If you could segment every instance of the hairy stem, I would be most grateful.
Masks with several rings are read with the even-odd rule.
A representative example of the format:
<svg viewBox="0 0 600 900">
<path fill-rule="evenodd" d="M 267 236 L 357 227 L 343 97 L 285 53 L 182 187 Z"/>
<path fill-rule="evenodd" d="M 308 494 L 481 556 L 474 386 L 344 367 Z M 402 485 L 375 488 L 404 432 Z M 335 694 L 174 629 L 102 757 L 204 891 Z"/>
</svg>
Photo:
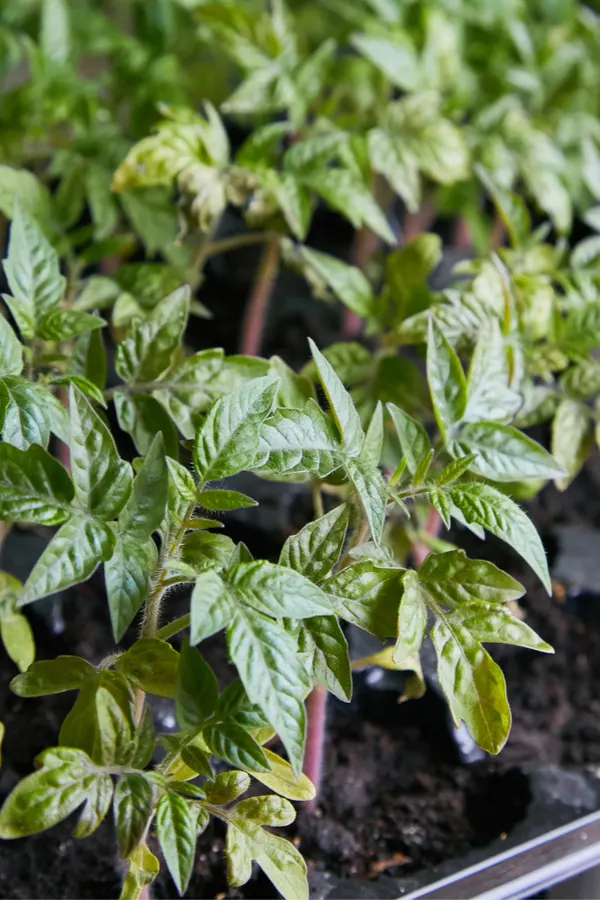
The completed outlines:
<svg viewBox="0 0 600 900">
<path fill-rule="evenodd" d="M 186 522 L 193 514 L 196 504 L 194 500 L 188 506 L 174 535 L 161 549 L 152 581 L 152 585 L 144 605 L 144 615 L 140 634 L 140 638 L 154 638 L 160 636 L 158 627 L 163 599 L 168 586 L 168 579 L 166 562 L 170 558 L 179 554 L 186 529 Z M 145 698 L 144 692 L 140 689 L 135 690 L 135 722 L 139 725 L 143 713 Z"/>
<path fill-rule="evenodd" d="M 245 312 L 242 327 L 240 345 L 240 352 L 246 355 L 258 356 L 260 352 L 269 303 L 277 278 L 279 267 L 279 243 L 277 239 L 271 238 L 266 245 L 261 258 L 251 294 Z"/>
</svg>

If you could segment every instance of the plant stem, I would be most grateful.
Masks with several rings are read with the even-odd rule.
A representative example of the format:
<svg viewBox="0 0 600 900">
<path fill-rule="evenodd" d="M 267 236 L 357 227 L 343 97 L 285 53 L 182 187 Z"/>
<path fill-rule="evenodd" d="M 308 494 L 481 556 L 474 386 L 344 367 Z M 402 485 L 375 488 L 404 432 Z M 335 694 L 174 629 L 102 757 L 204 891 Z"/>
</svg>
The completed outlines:
<svg viewBox="0 0 600 900">
<path fill-rule="evenodd" d="M 307 729 L 306 749 L 303 768 L 304 774 L 308 777 L 315 787 L 315 797 L 306 804 L 309 811 L 315 808 L 320 791 L 325 735 L 327 699 L 327 689 L 320 685 L 315 685 L 306 701 Z"/>
<path fill-rule="evenodd" d="M 163 597 L 167 588 L 167 576 L 166 561 L 180 552 L 181 546 L 186 530 L 186 522 L 193 514 L 197 502 L 193 501 L 188 506 L 174 535 L 168 546 L 164 545 L 161 549 L 155 570 L 152 587 L 144 604 L 144 616 L 140 634 L 140 638 L 154 638 L 158 636 L 158 626 Z M 138 688 L 135 692 L 135 722 L 139 725 L 143 713 L 145 698 L 144 692 Z"/>
<path fill-rule="evenodd" d="M 233 250 L 241 247 L 269 241 L 278 240 L 278 236 L 274 233 L 264 232 L 250 232 L 210 242 L 204 248 L 203 259 Z"/>
<path fill-rule="evenodd" d="M 315 518 L 321 518 L 324 514 L 324 509 L 320 483 L 317 479 L 312 482 L 312 495 Z"/>
<path fill-rule="evenodd" d="M 190 614 L 186 614 L 163 626 L 156 631 L 155 637 L 162 640 L 166 640 L 188 627 L 190 623 Z"/>
<path fill-rule="evenodd" d="M 431 537 L 436 537 L 439 533 L 442 523 L 441 519 L 436 510 L 432 507 L 429 511 L 425 528 L 425 532 Z M 417 541 L 412 548 L 412 554 L 413 562 L 416 567 L 420 567 L 424 562 L 430 551 L 429 547 L 422 541 Z"/>
<path fill-rule="evenodd" d="M 246 355 L 257 356 L 260 351 L 267 314 L 269 301 L 275 285 L 279 268 L 279 239 L 271 238 L 265 246 L 258 268 L 253 287 L 246 309 L 242 326 L 240 346 L 240 352 Z"/>
<path fill-rule="evenodd" d="M 211 257 L 242 247 L 273 240 L 278 239 L 278 235 L 268 232 L 249 232 L 214 241 L 210 239 L 210 234 L 207 238 L 200 246 L 193 262 L 193 269 L 196 274 L 196 279 L 199 280 L 204 263 Z"/>
</svg>

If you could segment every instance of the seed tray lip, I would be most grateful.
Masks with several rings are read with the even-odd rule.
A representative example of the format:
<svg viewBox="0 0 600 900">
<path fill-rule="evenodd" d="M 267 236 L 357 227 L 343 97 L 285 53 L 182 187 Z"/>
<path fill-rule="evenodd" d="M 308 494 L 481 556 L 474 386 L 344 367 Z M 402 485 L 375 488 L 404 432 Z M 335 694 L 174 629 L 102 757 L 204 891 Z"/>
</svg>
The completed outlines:
<svg viewBox="0 0 600 900">
<path fill-rule="evenodd" d="M 541 835 L 408 894 L 402 896 L 402 900 L 520 900 L 581 873 L 600 864 L 600 810 Z"/>
</svg>

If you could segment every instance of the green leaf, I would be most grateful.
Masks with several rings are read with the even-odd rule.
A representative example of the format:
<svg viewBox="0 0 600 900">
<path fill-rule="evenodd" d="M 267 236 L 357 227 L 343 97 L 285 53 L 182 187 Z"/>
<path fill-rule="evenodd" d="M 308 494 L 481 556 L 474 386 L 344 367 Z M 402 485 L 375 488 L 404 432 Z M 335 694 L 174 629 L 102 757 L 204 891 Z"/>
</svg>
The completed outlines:
<svg viewBox="0 0 600 900">
<path fill-rule="evenodd" d="M 362 457 L 356 460 L 351 459 L 347 462 L 346 469 L 361 502 L 368 522 L 373 540 L 377 546 L 381 541 L 385 520 L 387 495 L 386 486 L 381 474 L 377 468 L 363 463 Z"/>
<path fill-rule="evenodd" d="M 544 549 L 537 531 L 525 513 L 508 497 L 489 485 L 474 483 L 453 485 L 449 490 L 449 496 L 468 525 L 480 526 L 509 544 L 521 555 L 536 573 L 550 594 L 551 590 L 551 583 Z M 452 515 L 456 518 L 453 510 Z"/>
<path fill-rule="evenodd" d="M 113 804 L 116 830 L 120 856 L 124 859 L 129 857 L 139 845 L 144 837 L 148 823 L 153 811 L 153 790 L 151 785 L 142 775 L 134 773 L 128 773 L 120 776 L 114 791 Z"/>
<path fill-rule="evenodd" d="M 37 771 L 23 779 L 11 792 L 0 812 L 0 837 L 6 839 L 20 838 L 49 828 L 65 819 L 85 803 L 88 810 L 84 809 L 82 816 L 87 816 L 88 812 L 96 812 L 85 833 L 91 833 L 107 812 L 112 794 L 112 783 L 109 775 L 97 768 L 85 754 L 79 750 L 62 747 L 44 751 L 37 759 L 39 766 Z M 102 797 L 102 804 L 96 803 Z"/>
<path fill-rule="evenodd" d="M 144 454 L 148 453 L 157 432 L 162 433 L 165 446 L 165 454 L 176 460 L 179 455 L 179 437 L 174 424 L 169 415 L 159 401 L 151 396 L 143 394 L 126 395 L 121 393 L 116 393 L 114 400 L 119 426 L 130 435 L 139 453 Z"/>
<path fill-rule="evenodd" d="M 458 604 L 471 604 L 479 602 L 486 604 L 500 604 L 519 599 L 524 593 L 524 588 L 520 583 L 488 561 L 469 559 L 461 549 L 446 552 L 429 554 L 420 569 L 418 576 L 421 584 L 426 586 L 428 594 L 438 603 L 452 608 Z"/>
<path fill-rule="evenodd" d="M 257 461 L 253 468 L 260 474 L 265 472 L 277 475 L 300 474 L 311 474 L 317 477 L 324 477 L 340 466 L 342 448 L 335 425 L 318 406 L 314 400 L 309 400 L 303 410 L 289 409 L 278 409 L 260 428 L 260 437 Z"/>
<path fill-rule="evenodd" d="M 214 533 L 203 530 L 195 530 L 186 535 L 182 545 L 181 562 L 192 567 L 194 573 L 202 571 L 209 567 L 223 569 L 228 566 L 230 558 L 235 546 L 232 540 L 228 536 Z"/>
<path fill-rule="evenodd" d="M 218 694 L 218 685 L 212 670 L 197 650 L 190 646 L 187 637 L 182 644 L 175 697 L 178 725 L 184 730 L 195 732 L 199 731 L 207 720 L 212 716 L 216 709 Z"/>
<path fill-rule="evenodd" d="M 374 564 L 371 560 L 364 560 L 347 567 L 321 583 L 322 589 L 333 596 L 337 614 L 342 618 L 384 640 L 389 637 L 396 635 L 398 603 L 402 592 L 401 569 L 387 569 Z"/>
<path fill-rule="evenodd" d="M 152 575 L 157 557 L 156 545 L 151 540 L 144 543 L 130 537 L 117 535 L 112 556 L 105 563 L 104 574 L 110 615 L 114 638 L 116 642 L 120 641 L 146 598 L 150 588 Z"/>
<path fill-rule="evenodd" d="M 332 612 L 332 605 L 329 597 L 306 577 L 290 568 L 265 561 L 255 561 L 235 565 L 227 572 L 227 582 L 240 600 L 259 612 L 276 618 L 287 617 L 300 619 Z"/>
<path fill-rule="evenodd" d="M 95 763 L 106 765 L 124 765 L 129 762 L 134 749 L 133 694 L 125 678 L 117 672 L 106 669 L 99 672 L 95 679 L 88 679 L 80 690 L 74 705 L 62 723 L 59 739 L 62 745 L 74 747 L 85 751 Z"/>
<path fill-rule="evenodd" d="M 36 328 L 36 336 L 44 340 L 57 341 L 67 340 L 82 334 L 104 327 L 106 323 L 98 316 L 75 310 L 53 309 L 38 317 Z"/>
<path fill-rule="evenodd" d="M 419 652 L 424 638 L 427 625 L 427 607 L 422 595 L 420 576 L 411 570 L 404 574 L 403 583 L 404 588 L 398 612 L 398 634 L 392 657 L 396 663 L 401 664 L 410 659 L 410 657 Z"/>
<path fill-rule="evenodd" d="M 198 504 L 209 511 L 227 511 L 236 509 L 252 507 L 258 505 L 255 500 L 242 493 L 236 491 L 216 489 L 217 490 L 205 490 L 198 494 Z"/>
<path fill-rule="evenodd" d="M 60 66 L 68 61 L 71 49 L 69 8 L 65 0 L 43 0 L 41 8 L 40 46 L 45 57 L 55 65 Z"/>
<path fill-rule="evenodd" d="M 73 515 L 54 536 L 38 560 L 25 583 L 20 605 L 24 605 L 88 579 L 100 563 L 108 560 L 112 554 L 115 544 L 115 537 L 112 531 L 104 524 L 80 515 Z"/>
<path fill-rule="evenodd" d="M 395 322 L 399 323 L 403 319 L 427 309 L 430 301 L 430 292 L 427 280 L 442 258 L 442 242 L 437 234 L 421 234 L 409 240 L 401 247 L 392 251 L 386 258 L 385 266 L 386 284 L 396 305 Z"/>
<path fill-rule="evenodd" d="M 383 212 L 360 177 L 348 170 L 323 167 L 320 171 L 316 169 L 302 174 L 302 183 L 321 196 L 330 207 L 339 212 L 356 228 L 366 226 L 390 245 L 395 243 L 395 237 Z"/>
<path fill-rule="evenodd" d="M 225 363 L 222 350 L 217 348 L 198 352 L 175 364 L 156 386 L 154 395 L 173 419 L 186 439 L 193 438 L 202 413 L 208 409 L 213 401 L 227 390 L 237 386 L 248 379 L 242 377 L 238 382 L 225 386 L 219 379 L 225 377 L 228 369 L 231 374 L 231 358 Z"/>
<path fill-rule="evenodd" d="M 371 467 L 375 467 L 379 466 L 383 449 L 384 435 L 383 404 L 378 400 L 372 415 L 365 436 L 365 440 L 360 455 L 360 460 L 361 464 Z"/>
<path fill-rule="evenodd" d="M 409 471 L 414 475 L 424 460 L 428 458 L 431 446 L 428 436 L 422 425 L 393 403 L 387 403 L 387 409 L 391 417 L 398 435 L 402 452 L 406 460 Z"/>
<path fill-rule="evenodd" d="M 180 895 L 185 893 L 192 873 L 196 844 L 196 822 L 197 816 L 194 805 L 176 793 L 166 792 L 161 798 L 158 804 L 156 818 L 157 835 L 167 866 Z"/>
<path fill-rule="evenodd" d="M 313 799 L 315 795 L 315 789 L 313 784 L 303 773 L 297 776 L 288 762 L 264 746 L 263 751 L 270 767 L 270 772 L 258 771 L 250 771 L 252 776 L 278 794 L 291 800 L 304 801 Z"/>
<path fill-rule="evenodd" d="M 501 220 L 505 225 L 512 247 L 522 247 L 528 239 L 531 231 L 531 219 L 525 203 L 520 195 L 501 189 L 490 177 L 488 173 L 481 165 L 475 163 L 474 168 L 475 173 L 490 195 L 498 212 Z"/>
<path fill-rule="evenodd" d="M 372 169 L 385 177 L 392 189 L 404 202 L 408 211 L 413 213 L 418 210 L 421 197 L 421 190 L 418 161 L 417 157 L 413 153 L 401 140 L 395 140 L 382 129 L 374 128 L 367 133 L 367 138 L 369 159 Z"/>
<path fill-rule="evenodd" d="M 190 623 L 190 643 L 194 645 L 207 638 L 226 627 L 230 619 L 230 611 L 229 595 L 225 584 L 221 577 L 213 570 L 209 569 L 198 576 L 192 593 Z"/>
<path fill-rule="evenodd" d="M 309 338 L 311 351 L 323 389 L 325 393 L 333 416 L 343 441 L 345 451 L 349 457 L 356 457 L 360 452 L 365 439 L 360 419 L 352 400 L 332 366 L 318 349 L 315 343 Z"/>
<path fill-rule="evenodd" d="M 246 730 L 232 721 L 207 726 L 203 731 L 202 735 L 210 751 L 218 758 L 224 760 L 234 766 L 253 771 L 269 771 L 269 765 L 262 748 Z"/>
<path fill-rule="evenodd" d="M 476 454 L 471 454 L 452 461 L 445 466 L 436 479 L 436 484 L 440 486 L 445 486 L 450 484 L 457 480 L 470 469 L 476 457 Z"/>
<path fill-rule="evenodd" d="M 265 190 L 273 195 L 290 230 L 298 240 L 305 240 L 309 226 L 313 207 L 309 191 L 301 184 L 296 176 L 289 172 L 280 172 L 270 169 L 262 173 L 261 181 Z"/>
<path fill-rule="evenodd" d="M 566 398 L 561 400 L 552 423 L 552 452 L 558 464 L 567 475 L 557 478 L 556 483 L 559 490 L 565 490 L 573 479 L 577 475 L 587 456 L 593 440 L 589 411 L 585 405 L 574 400 Z"/>
<path fill-rule="evenodd" d="M 212 780 L 213 774 L 207 754 L 191 744 L 182 750 L 181 757 L 184 763 L 195 772 Z"/>
<path fill-rule="evenodd" d="M 54 230 L 51 222 L 52 214 L 52 203 L 49 191 L 46 187 L 33 173 L 26 169 L 18 169 L 5 165 L 0 165 L 0 210 L 8 220 L 19 214 L 20 209 L 26 212 L 42 226 L 45 233 L 50 237 L 54 237 Z"/>
<path fill-rule="evenodd" d="M 337 299 L 341 301 L 345 306 L 361 317 L 366 318 L 371 314 L 374 301 L 373 293 L 367 279 L 360 269 L 324 253 L 312 249 L 302 245 L 299 249 L 300 256 L 304 261 L 328 287 Z"/>
<path fill-rule="evenodd" d="M 227 627 L 229 654 L 237 669 L 250 701 L 258 705 L 283 742 L 295 772 L 300 773 L 304 748 L 306 720 L 303 699 L 310 689 L 310 683 L 305 671 L 296 655 L 294 642 L 280 625 L 255 610 L 238 605 Z"/>
<path fill-rule="evenodd" d="M 131 648 L 117 658 L 114 668 L 144 692 L 159 696 L 171 698 L 175 696 L 178 675 L 179 655 L 169 644 L 156 638 L 141 638 Z"/>
<path fill-rule="evenodd" d="M 32 663 L 26 672 L 14 678 L 10 684 L 11 690 L 20 697 L 33 697 L 59 693 L 64 691 L 80 689 L 86 681 L 96 676 L 97 670 L 92 665 L 82 658 L 74 656 L 60 656 L 53 660 L 44 660 Z"/>
<path fill-rule="evenodd" d="M 89 401 L 77 388 L 72 386 L 69 394 L 71 467 L 77 505 L 97 518 L 110 521 L 122 509 L 130 494 L 132 480 L 131 465 L 119 458 L 113 437 L 105 424 L 92 407 Z"/>
<path fill-rule="evenodd" d="M 259 427 L 266 418 L 272 406 L 278 383 L 275 379 L 266 376 L 254 379 L 233 390 L 214 404 L 196 438 L 194 446 L 194 464 L 199 478 L 204 482 L 235 474 L 252 465 L 259 445 Z"/>
<path fill-rule="evenodd" d="M 443 437 L 462 419 L 466 408 L 467 392 L 465 377 L 458 357 L 437 325 L 430 319 L 427 347 L 427 376 L 437 423 Z"/>
<path fill-rule="evenodd" d="M 448 701 L 456 727 L 464 720 L 477 744 L 490 753 L 498 753 L 504 745 L 510 731 L 511 715 L 506 694 L 506 685 L 502 671 L 467 628 L 448 617 L 437 621 L 432 633 L 432 638 L 438 659 L 438 679 Z"/>
<path fill-rule="evenodd" d="M 70 504 L 74 495 L 73 485 L 66 471 L 48 452 L 33 443 L 26 451 L 3 443 L 0 447 L 0 517 L 10 520 L 34 522 L 45 525 L 55 525 L 64 522 L 70 515 Z"/>
<path fill-rule="evenodd" d="M 154 856 L 145 844 L 141 844 L 132 854 L 129 859 L 130 866 L 124 881 L 122 892 L 119 900 L 140 900 L 143 889 L 154 881 L 160 870 L 159 860 Z"/>
<path fill-rule="evenodd" d="M 178 289 L 156 305 L 148 317 L 142 322 L 136 322 L 132 334 L 119 344 L 115 360 L 115 367 L 119 375 L 128 383 L 142 384 L 157 381 L 170 367 L 176 351 L 179 347 L 189 314 L 190 298 L 190 288 L 185 286 Z"/>
<path fill-rule="evenodd" d="M 152 711 L 149 705 L 144 705 L 140 722 L 135 731 L 134 740 L 134 745 L 131 752 L 130 765 L 135 768 L 143 769 L 150 763 L 154 751 L 155 739 L 155 731 Z"/>
<path fill-rule="evenodd" d="M 291 843 L 262 829 L 255 819 L 257 808 L 262 798 L 252 798 L 250 805 L 244 808 L 243 803 L 220 814 L 228 823 L 226 849 L 229 883 L 235 885 L 246 884 L 252 873 L 252 859 L 256 860 L 267 876 L 286 900 L 308 900 L 308 887 L 306 877 L 306 865 L 301 855 Z M 282 824 L 282 812 L 281 805 L 269 797 L 262 808 L 262 817 L 270 824 Z M 283 821 L 289 821 L 290 811 L 286 806 Z"/>
<path fill-rule="evenodd" d="M 356 33 L 351 36 L 351 44 L 367 59 L 388 78 L 392 84 L 403 90 L 414 91 L 419 87 L 419 63 L 412 43 L 402 36 L 391 38 L 368 34 Z"/>
<path fill-rule="evenodd" d="M 68 385 L 73 384 L 86 396 L 97 403 L 97 404 L 106 408 L 107 405 L 102 392 L 95 384 L 84 377 L 76 375 L 66 375 L 53 378 L 52 385 Z"/>
<path fill-rule="evenodd" d="M 103 390 L 106 382 L 107 368 L 107 359 L 101 331 L 97 329 L 80 335 L 74 343 L 71 356 L 68 361 L 67 366 L 69 375 L 82 377 L 96 386 L 99 391 Z"/>
<path fill-rule="evenodd" d="M 570 397 L 576 399 L 588 399 L 600 393 L 600 364 L 595 361 L 586 361 L 567 370 L 560 378 L 560 384 Z"/>
<path fill-rule="evenodd" d="M 120 529 L 130 537 L 143 543 L 158 529 L 163 519 L 168 495 L 168 472 L 165 456 L 164 442 L 161 434 L 157 434 L 145 457 L 141 467 L 134 480 L 131 494 L 121 514 L 119 521 Z"/>
<path fill-rule="evenodd" d="M 508 482 L 526 479 L 555 478 L 564 473 L 562 466 L 539 444 L 513 427 L 493 422 L 480 422 L 476 424 L 466 424 L 462 426 L 457 439 L 450 444 L 451 453 L 457 457 L 475 454 L 476 458 L 471 466 L 472 470 L 482 476 L 500 482 Z"/>
<path fill-rule="evenodd" d="M 427 494 L 429 501 L 440 517 L 443 523 L 448 530 L 451 526 L 451 506 L 448 498 L 445 492 L 437 488 L 431 488 Z"/>
<path fill-rule="evenodd" d="M 600 199 L 600 153 L 597 147 L 591 138 L 585 138 L 582 142 L 582 175 L 584 182 L 592 195 L 596 200 Z"/>
<path fill-rule="evenodd" d="M 316 584 L 328 574 L 338 562 L 344 544 L 349 518 L 349 507 L 345 504 L 341 504 L 325 515 L 308 524 L 298 532 L 287 539 L 282 549 L 279 559 L 279 564 L 293 569 Z"/>
<path fill-rule="evenodd" d="M 481 335 L 475 347 L 468 372 L 466 409 L 463 417 L 466 422 L 494 421 L 505 422 L 510 421 L 522 403 L 520 395 L 509 386 L 509 373 L 507 351 L 497 320 L 492 319 Z"/>
<path fill-rule="evenodd" d="M 2 402 L 2 392 L 7 395 L 2 432 L 4 441 L 24 451 L 31 443 L 47 447 L 51 431 L 64 441 L 68 440 L 68 417 L 66 411 L 58 399 L 51 394 L 48 389 L 36 383 L 28 382 L 19 376 L 5 376 L 0 382 L 0 410 Z M 2 417 L 0 412 L 0 426 Z"/>
<path fill-rule="evenodd" d="M 8 257 L 3 263 L 12 296 L 5 295 L 4 298 L 24 339 L 36 336 L 38 320 L 45 314 L 56 308 L 63 295 L 66 283 L 65 279 L 60 273 L 58 256 L 37 224 L 25 211 L 18 207 L 14 210 L 9 242 Z"/>
<path fill-rule="evenodd" d="M 217 774 L 212 782 L 205 785 L 206 797 L 207 801 L 213 804 L 220 805 L 228 803 L 234 800 L 239 796 L 247 791 L 250 786 L 250 779 L 245 772 L 237 771 L 230 771 Z"/>
<path fill-rule="evenodd" d="M 298 640 L 298 649 L 305 659 L 307 668 L 313 681 L 321 685 L 343 701 L 349 702 L 352 695 L 352 680 L 347 643 L 341 628 L 335 616 L 320 616 L 307 619 L 301 625 Z"/>
<path fill-rule="evenodd" d="M 9 375 L 20 375 L 23 368 L 23 352 L 21 344 L 12 328 L 4 316 L 0 316 L 0 376 Z"/>
<path fill-rule="evenodd" d="M 3 613 L 0 607 L 0 637 L 8 655 L 23 673 L 35 659 L 35 646 L 33 634 L 27 618 L 15 610 L 8 610 Z"/>
<path fill-rule="evenodd" d="M 286 798 L 269 795 L 264 795 L 248 798 L 236 804 L 235 814 L 246 818 L 259 825 L 274 827 L 284 827 L 290 824 L 295 820 L 296 814 L 294 807 Z"/>
</svg>

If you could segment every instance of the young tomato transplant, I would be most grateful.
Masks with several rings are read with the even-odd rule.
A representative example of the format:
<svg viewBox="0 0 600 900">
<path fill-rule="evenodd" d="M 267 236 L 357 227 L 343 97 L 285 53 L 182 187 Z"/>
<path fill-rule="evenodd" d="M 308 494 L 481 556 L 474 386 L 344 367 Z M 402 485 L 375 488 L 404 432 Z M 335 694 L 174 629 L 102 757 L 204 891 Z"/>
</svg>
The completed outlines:
<svg viewBox="0 0 600 900">
<path fill-rule="evenodd" d="M 114 366 L 123 381 L 109 392 L 119 419 L 145 449 L 133 465 L 120 458 L 106 420 L 104 384 L 92 378 L 104 368 L 100 317 L 61 306 L 65 287 L 56 254 L 32 220 L 17 211 L 5 266 L 12 295 L 5 297 L 20 333 L 2 321 L 3 442 L 0 446 L 0 513 L 5 520 L 59 527 L 23 585 L 3 575 L 2 636 L 22 672 L 10 686 L 22 698 L 73 690 L 77 697 L 61 728 L 58 745 L 40 754 L 36 771 L 19 782 L 0 812 L 0 836 L 18 838 L 51 826 L 81 807 L 76 836 L 90 835 L 112 806 L 120 852 L 130 863 L 123 896 L 134 896 L 157 874 L 159 863 L 146 842 L 154 828 L 168 869 L 182 894 L 190 880 L 197 837 L 215 816 L 226 823 L 229 879 L 243 885 L 255 859 L 286 898 L 307 896 L 305 864 L 295 846 L 264 828 L 293 821 L 292 800 L 310 800 L 315 790 L 302 771 L 306 729 L 305 699 L 315 684 L 348 701 L 352 689 L 348 649 L 340 622 L 349 621 L 382 639 L 395 638 L 393 661 L 400 668 L 418 668 L 419 649 L 428 629 L 438 656 L 438 675 L 457 725 L 462 719 L 482 748 L 496 754 L 507 739 L 511 718 L 502 672 L 481 644 L 501 641 L 544 651 L 551 650 L 507 605 L 522 596 L 522 585 L 487 561 L 471 560 L 460 550 L 430 554 L 419 570 L 400 567 L 385 536 L 398 514 L 410 514 L 412 502 L 425 497 L 447 525 L 452 517 L 478 532 L 487 530 L 514 546 L 549 588 L 545 555 L 539 537 L 524 512 L 490 480 L 560 477 L 562 469 L 542 447 L 502 420 L 514 400 L 502 362 L 502 343 L 493 329 L 476 350 L 468 377 L 442 331 L 432 321 L 427 342 L 427 376 L 438 432 L 435 438 L 396 404 L 377 405 L 366 427 L 335 369 L 313 343 L 311 373 L 326 398 L 321 406 L 312 382 L 264 360 L 250 376 L 216 350 L 183 357 L 180 344 L 191 304 L 186 287 L 160 301 L 145 321 L 134 320 L 118 347 Z M 102 564 L 115 641 L 119 642 L 141 607 L 140 639 L 96 665 L 72 655 L 35 663 L 23 607 L 87 578 Z M 247 470 L 272 479 L 310 479 L 317 502 L 316 519 L 286 541 L 278 563 L 253 559 L 246 547 L 213 530 L 216 513 L 255 504 L 251 498 L 227 488 L 227 478 Z M 177 460 L 177 442 L 160 432 L 150 440 L 137 401 L 151 397 L 168 417 L 189 422 L 193 472 Z M 201 653 L 202 641 L 223 629 L 239 678 L 223 691 Z M 174 698 L 179 731 L 157 737 L 146 694 Z M 57 379 L 44 377 L 42 355 L 48 342 L 72 342 L 71 371 Z M 168 590 L 179 583 L 192 585 L 189 615 L 168 622 Z M 48 450 L 51 434 L 67 446 L 70 472 Z M 394 460 L 386 476 L 381 465 L 386 426 Z M 273 792 L 239 800 L 254 778 Z M 201 383 L 206 391 L 201 412 L 185 399 Z M 68 385 L 68 411 L 53 394 L 54 384 Z M 277 734 L 289 761 L 267 748 Z M 502 416 L 489 418 L 488 398 L 503 405 Z M 322 514 L 322 489 L 332 498 L 331 510 Z M 180 633 L 186 634 L 179 653 L 169 641 Z M 490 365 L 490 347 L 497 347 L 497 364 Z M 215 760 L 231 768 L 215 774 Z"/>
<path fill-rule="evenodd" d="M 294 844 L 271 830 L 293 823 L 296 803 L 313 801 L 318 785 L 326 693 L 348 702 L 353 691 L 348 626 L 365 630 L 382 642 L 371 662 L 410 673 L 412 697 L 424 693 L 420 648 L 430 640 L 437 656 L 437 676 L 456 726 L 464 723 L 479 746 L 496 755 L 506 742 L 512 722 L 504 675 L 484 645 L 500 642 L 551 654 L 552 648 L 527 625 L 516 604 L 525 589 L 511 575 L 440 538 L 441 527 L 501 539 L 518 553 L 550 593 L 551 582 L 541 538 L 520 504 L 550 481 L 565 490 L 598 439 L 600 304 L 600 159 L 598 21 L 578 3 L 564 3 L 564 22 L 544 5 L 511 3 L 510 18 L 493 3 L 457 3 L 453 17 L 435 0 L 417 17 L 400 2 L 331 3 L 316 24 L 298 0 L 293 17 L 281 2 L 160 3 L 157 17 L 134 16 L 123 34 L 98 2 L 71 11 L 65 0 L 44 0 L 38 32 L 19 10 L 0 32 L 10 72 L 28 58 L 30 74 L 7 89 L 0 140 L 0 210 L 8 226 L 6 315 L 0 317 L 0 539 L 12 528 L 35 528 L 49 540 L 24 582 L 0 571 L 0 637 L 17 670 L 10 689 L 23 699 L 69 692 L 73 701 L 55 742 L 10 793 L 0 811 L 0 839 L 25 838 L 79 813 L 74 835 L 84 839 L 111 814 L 126 871 L 122 898 L 144 897 L 164 862 L 180 894 L 189 888 L 198 837 L 217 820 L 224 831 L 228 881 L 244 886 L 256 862 L 286 900 L 308 898 L 306 864 Z M 89 579 L 102 566 L 115 652 L 94 661 L 73 656 L 37 660 L 26 606 Z M 321 350 L 311 340 L 302 372 L 258 355 L 268 303 L 281 264 L 299 271 L 317 297 L 342 304 L 344 340 Z M 211 257 L 262 244 L 238 356 L 213 348 L 189 352 L 189 318 L 210 315 L 196 296 Z M 259 505 L 228 480 L 245 472 L 266 480 L 304 484 L 313 501 L 314 518 L 282 544 L 278 561 L 257 558 L 227 534 L 228 512 Z M 353 226 L 352 264 L 306 244 L 311 225 L 324 206 Z M 450 286 L 433 287 L 443 256 L 441 238 L 429 231 L 440 212 L 452 218 L 454 251 L 468 243 L 477 253 L 454 269 Z M 237 676 L 221 685 L 203 655 L 203 642 L 221 632 Z M 176 731 L 155 733 L 156 696 L 174 703 Z M 85 62 L 110 52 L 117 61 L 101 82 L 81 76 Z M 571 248 L 565 238 L 578 214 L 594 232 Z M 174 588 L 189 599 L 189 611 L 176 620 L 169 601 Z M 549 427 L 551 453 L 522 429 Z M 488 54 L 481 54 L 482 35 L 492 27 L 498 36 Z M 216 96 L 196 97 L 191 86 L 209 81 Z M 231 120 L 244 129 L 245 140 L 233 147 Z M 211 50 L 210 65 L 196 63 L 198 44 Z M 138 456 L 122 459 L 123 433 Z M 529 207 L 551 220 L 534 228 Z M 227 232 L 228 213 L 238 222 L 238 233 Z M 234 67 L 240 82 L 227 99 Z"/>
</svg>

